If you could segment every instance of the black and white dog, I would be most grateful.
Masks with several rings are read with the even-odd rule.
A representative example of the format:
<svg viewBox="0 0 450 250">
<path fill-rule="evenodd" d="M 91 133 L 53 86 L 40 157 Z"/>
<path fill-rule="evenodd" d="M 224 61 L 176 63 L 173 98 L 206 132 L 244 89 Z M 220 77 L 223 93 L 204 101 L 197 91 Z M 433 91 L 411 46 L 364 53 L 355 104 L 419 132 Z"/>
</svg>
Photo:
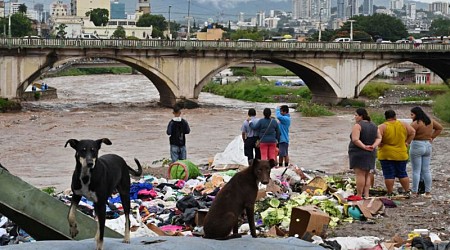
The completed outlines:
<svg viewBox="0 0 450 250">
<path fill-rule="evenodd" d="M 106 206 L 108 197 L 116 190 L 119 192 L 123 207 L 126 220 L 125 225 L 124 243 L 130 243 L 130 221 L 129 217 L 130 211 L 130 173 L 134 176 L 141 176 L 142 172 L 142 168 L 138 160 L 134 159 L 138 167 L 137 171 L 128 166 L 123 158 L 114 154 L 108 154 L 98 157 L 98 154 L 102 144 L 111 145 L 111 141 L 106 138 L 95 140 L 81 140 L 71 139 L 66 142 L 65 147 L 69 144 L 75 151 L 76 166 L 72 178 L 71 188 L 73 193 L 70 209 L 68 215 L 68 219 L 71 237 L 75 237 L 78 233 L 75 215 L 76 208 L 83 196 L 94 202 L 94 210 L 97 218 L 96 249 L 99 250 L 103 249 L 103 242 L 106 212 Z"/>
</svg>

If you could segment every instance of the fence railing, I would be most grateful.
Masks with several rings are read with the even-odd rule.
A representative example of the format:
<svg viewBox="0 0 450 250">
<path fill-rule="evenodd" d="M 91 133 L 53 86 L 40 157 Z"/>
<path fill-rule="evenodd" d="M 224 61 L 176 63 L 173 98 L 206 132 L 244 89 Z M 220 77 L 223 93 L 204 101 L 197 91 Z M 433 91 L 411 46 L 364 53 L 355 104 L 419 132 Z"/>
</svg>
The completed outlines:
<svg viewBox="0 0 450 250">
<path fill-rule="evenodd" d="M 243 42 L 233 41 L 203 41 L 193 40 L 189 41 L 183 40 L 137 40 L 115 39 L 87 40 L 79 39 L 51 39 L 29 38 L 0 38 L 0 49 L 27 48 L 94 48 L 134 49 L 177 50 L 241 50 L 264 51 L 299 51 L 350 52 L 363 52 L 367 51 L 378 52 L 450 52 L 450 44 L 420 43 L 421 44 L 405 43 L 377 43 L 343 42 L 294 42 L 272 41 L 256 42 L 247 41 Z"/>
</svg>

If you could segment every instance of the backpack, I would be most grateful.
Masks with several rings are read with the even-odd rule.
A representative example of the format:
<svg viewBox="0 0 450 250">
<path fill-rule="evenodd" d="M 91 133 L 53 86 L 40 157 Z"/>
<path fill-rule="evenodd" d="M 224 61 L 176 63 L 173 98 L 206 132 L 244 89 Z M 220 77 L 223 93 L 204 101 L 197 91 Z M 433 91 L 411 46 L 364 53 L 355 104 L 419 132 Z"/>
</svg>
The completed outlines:
<svg viewBox="0 0 450 250">
<path fill-rule="evenodd" d="M 184 120 L 183 120 L 179 122 L 172 121 L 171 134 L 170 139 L 169 137 L 170 143 L 171 145 L 184 146 L 185 144 L 185 139 L 184 126 L 185 128 Z"/>
</svg>

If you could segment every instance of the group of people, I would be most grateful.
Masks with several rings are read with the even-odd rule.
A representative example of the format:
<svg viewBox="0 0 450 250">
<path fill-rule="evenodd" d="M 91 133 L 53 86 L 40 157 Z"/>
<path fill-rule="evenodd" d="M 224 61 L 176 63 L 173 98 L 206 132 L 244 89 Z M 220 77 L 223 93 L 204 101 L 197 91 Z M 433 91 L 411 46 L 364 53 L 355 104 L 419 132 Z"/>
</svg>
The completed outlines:
<svg viewBox="0 0 450 250">
<path fill-rule="evenodd" d="M 272 117 L 272 112 L 270 108 L 266 108 L 262 111 L 264 117 L 260 119 L 256 118 L 256 111 L 254 108 L 250 108 L 248 112 L 248 118 L 244 120 L 241 128 L 242 136 L 244 143 L 244 153 L 248 160 L 257 159 L 268 160 L 272 159 L 278 162 L 279 166 L 289 166 L 289 130 L 291 122 L 291 118 L 289 112 L 289 108 L 287 105 L 283 105 L 276 108 L 276 118 Z"/>
<path fill-rule="evenodd" d="M 430 165 L 433 140 L 442 132 L 443 128 L 441 124 L 427 115 L 420 107 L 413 107 L 411 111 L 412 124 L 398 120 L 394 110 L 384 111 L 385 122 L 378 126 L 373 123 L 366 109 L 358 108 L 354 115 L 355 123 L 352 128 L 348 150 L 350 169 L 354 169 L 356 182 L 356 195 L 362 197 L 369 197 L 369 190 L 374 184 L 374 175 L 376 158 L 380 163 L 388 196 L 393 195 L 395 181 L 397 177 L 403 189 L 407 195 L 418 196 L 419 182 L 423 180 L 425 187 L 425 197 L 431 198 L 431 188 L 432 182 Z M 289 131 L 291 123 L 288 105 L 283 105 L 276 108 L 276 118 L 272 117 L 271 109 L 266 107 L 263 111 L 263 118 L 256 118 L 256 111 L 253 107 L 248 110 L 248 116 L 244 121 L 241 128 L 242 136 L 244 143 L 244 153 L 248 160 L 257 159 L 268 160 L 273 159 L 278 162 L 279 166 L 289 166 Z M 173 110 L 174 117 L 170 121 L 167 128 L 167 135 L 169 135 L 171 160 L 173 162 L 186 159 L 186 139 L 185 135 L 190 133 L 189 123 L 181 117 L 181 107 L 175 106 Z M 412 166 L 412 188 L 411 188 L 406 166 L 409 159 Z"/>
<path fill-rule="evenodd" d="M 388 196 L 393 195 L 395 180 L 397 177 L 403 189 L 407 195 L 418 196 L 419 181 L 423 180 L 425 184 L 425 197 L 431 198 L 431 188 L 432 182 L 431 177 L 430 164 L 432 147 L 431 144 L 436 137 L 442 132 L 443 126 L 431 118 L 419 107 L 415 107 L 411 109 L 411 115 L 412 123 L 410 124 L 397 120 L 396 114 L 394 110 L 387 110 L 384 115 L 385 117 L 385 122 L 377 126 L 372 122 L 367 110 L 360 108 L 355 111 L 355 123 L 350 136 L 351 140 L 348 149 L 350 168 L 354 170 L 356 179 L 356 195 L 363 197 L 369 197 L 369 189 L 374 183 L 373 172 L 375 168 L 375 164 L 377 157 L 380 162 L 382 169 L 385 184 Z M 410 188 L 410 181 L 406 169 L 408 158 L 411 162 L 412 168 L 412 188 Z"/>
</svg>

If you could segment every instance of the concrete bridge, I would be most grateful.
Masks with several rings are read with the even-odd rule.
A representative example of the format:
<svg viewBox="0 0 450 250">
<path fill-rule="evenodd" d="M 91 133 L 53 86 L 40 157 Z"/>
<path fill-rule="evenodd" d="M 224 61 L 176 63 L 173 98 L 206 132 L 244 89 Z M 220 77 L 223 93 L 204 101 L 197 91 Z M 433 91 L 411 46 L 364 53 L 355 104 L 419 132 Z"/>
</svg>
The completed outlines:
<svg viewBox="0 0 450 250">
<path fill-rule="evenodd" d="M 79 40 L 0 38 L 0 97 L 20 99 L 27 87 L 40 76 L 51 68 L 75 59 L 88 58 L 103 58 L 115 60 L 139 71 L 149 79 L 159 91 L 161 104 L 171 106 L 179 101 L 196 101 L 204 85 L 208 83 L 212 77 L 224 69 L 252 60 L 263 60 L 272 62 L 288 69 L 303 79 L 313 95 L 313 101 L 324 103 L 335 103 L 344 98 L 355 98 L 369 81 L 386 67 L 406 60 L 422 65 L 436 73 L 445 81 L 450 78 L 450 44 L 406 44 L 370 43 L 278 42 L 236 42 L 214 41 L 178 41 L 156 40 Z"/>
</svg>

